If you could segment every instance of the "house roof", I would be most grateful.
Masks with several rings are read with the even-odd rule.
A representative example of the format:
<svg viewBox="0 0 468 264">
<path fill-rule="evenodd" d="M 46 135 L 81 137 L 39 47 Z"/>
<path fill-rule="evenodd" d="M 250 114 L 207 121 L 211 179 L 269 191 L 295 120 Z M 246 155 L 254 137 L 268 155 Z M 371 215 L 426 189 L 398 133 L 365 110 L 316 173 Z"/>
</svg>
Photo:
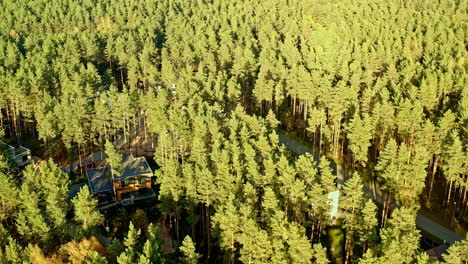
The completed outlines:
<svg viewBox="0 0 468 264">
<path fill-rule="evenodd" d="M 29 149 L 22 146 L 17 147 L 19 148 L 15 148 L 15 154 L 18 155 L 22 154 L 23 153 L 29 153 L 30 151 Z"/>
<path fill-rule="evenodd" d="M 109 192 L 113 190 L 113 186 L 110 168 L 108 166 L 104 168 L 95 168 L 86 170 L 86 174 L 88 179 L 89 185 L 91 192 L 96 194 Z"/>
<path fill-rule="evenodd" d="M 152 177 L 153 173 L 145 157 L 140 157 L 134 158 L 132 154 L 133 153 L 123 153 L 122 158 L 123 171 L 122 171 L 121 175 L 118 176 L 114 175 L 114 179 L 116 180 L 135 176 L 141 176 Z"/>
<path fill-rule="evenodd" d="M 6 152 L 12 156 L 14 158 L 16 154 L 15 149 L 14 147 L 10 145 L 3 142 L 0 142 L 0 145 L 1 143 L 2 147 L 4 147 Z"/>
<path fill-rule="evenodd" d="M 130 177 L 138 176 L 153 177 L 153 173 L 145 157 L 134 158 L 131 152 L 123 153 L 122 158 L 123 172 L 118 176 L 114 175 L 113 179 L 110 165 L 103 168 L 94 168 L 86 170 L 86 174 L 88 179 L 89 185 L 91 192 L 97 194 L 109 192 L 113 191 L 113 180 L 118 180 Z"/>
</svg>

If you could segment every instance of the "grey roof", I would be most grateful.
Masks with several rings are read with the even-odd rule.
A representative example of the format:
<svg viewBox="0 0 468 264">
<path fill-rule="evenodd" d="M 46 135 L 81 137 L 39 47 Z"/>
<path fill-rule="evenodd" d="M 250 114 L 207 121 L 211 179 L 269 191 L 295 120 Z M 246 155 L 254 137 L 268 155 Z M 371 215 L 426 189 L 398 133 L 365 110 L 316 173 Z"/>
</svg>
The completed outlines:
<svg viewBox="0 0 468 264">
<path fill-rule="evenodd" d="M 145 157 L 140 157 L 134 158 L 132 154 L 133 153 L 123 153 L 122 158 L 122 164 L 124 168 L 120 176 L 116 176 L 114 177 L 116 180 L 134 176 L 141 176 L 152 177 L 153 173 Z"/>
<path fill-rule="evenodd" d="M 114 180 L 118 180 L 129 177 L 138 176 L 153 177 L 153 173 L 145 157 L 134 158 L 131 152 L 122 154 L 122 164 L 124 168 L 120 176 L 114 175 Z M 88 179 L 90 189 L 92 193 L 96 194 L 109 192 L 113 191 L 113 181 L 110 166 L 107 166 L 103 168 L 95 168 L 86 170 L 86 174 Z"/>
<path fill-rule="evenodd" d="M 459 241 L 463 240 L 463 237 L 462 237 L 448 229 L 444 227 L 424 216 L 420 214 L 416 216 L 416 225 L 423 230 L 447 243 L 452 244 L 457 241 Z"/>
<path fill-rule="evenodd" d="M 30 150 L 29 149 L 22 146 L 17 147 L 19 148 L 15 148 L 15 154 L 18 155 L 22 154 L 23 153 L 30 152 Z"/>
<path fill-rule="evenodd" d="M 108 167 L 104 167 L 106 168 L 95 168 L 86 170 L 86 174 L 88 179 L 89 185 L 91 192 L 96 194 L 109 192 L 113 190 L 113 186 L 110 168 Z"/>
</svg>

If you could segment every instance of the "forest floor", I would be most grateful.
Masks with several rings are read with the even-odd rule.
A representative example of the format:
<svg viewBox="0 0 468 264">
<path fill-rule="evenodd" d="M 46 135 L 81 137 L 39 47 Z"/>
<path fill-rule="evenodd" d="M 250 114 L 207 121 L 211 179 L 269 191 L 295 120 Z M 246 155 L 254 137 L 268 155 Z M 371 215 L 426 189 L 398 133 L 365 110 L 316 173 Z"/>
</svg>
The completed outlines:
<svg viewBox="0 0 468 264">
<path fill-rule="evenodd" d="M 422 211 L 418 213 L 417 222 L 418 227 L 431 234 L 441 240 L 451 243 L 462 240 L 464 236 L 458 234 L 450 228 L 450 223 L 435 221 L 432 219 L 437 217 L 437 215 L 431 214 L 428 211 Z M 314 159 L 318 162 L 319 155 L 313 152 L 311 144 L 306 142 L 292 133 L 281 130 L 279 130 L 278 133 L 281 142 L 293 152 L 299 155 L 306 153 L 310 153 L 314 155 Z M 380 204 L 382 203 L 382 195 L 380 190 L 367 182 L 364 182 L 364 191 L 374 198 L 375 201 Z M 338 179 L 344 181 L 347 177 L 346 169 L 341 165 L 333 161 L 330 165 Z M 425 215 L 429 213 L 428 216 Z"/>
<path fill-rule="evenodd" d="M 340 227 L 336 226 L 332 226 L 328 228 L 327 229 L 327 234 L 329 238 L 328 247 L 330 251 L 330 254 L 333 260 L 333 263 L 338 264 L 344 263 L 344 241 L 345 237 L 344 230 Z"/>
<path fill-rule="evenodd" d="M 159 231 L 160 238 L 165 242 L 161 245 L 161 250 L 166 254 L 170 254 L 175 252 L 176 251 L 177 243 L 173 238 L 171 234 L 170 228 L 167 223 L 164 222 L 163 217 L 161 217 L 158 221 L 156 225 Z"/>
</svg>

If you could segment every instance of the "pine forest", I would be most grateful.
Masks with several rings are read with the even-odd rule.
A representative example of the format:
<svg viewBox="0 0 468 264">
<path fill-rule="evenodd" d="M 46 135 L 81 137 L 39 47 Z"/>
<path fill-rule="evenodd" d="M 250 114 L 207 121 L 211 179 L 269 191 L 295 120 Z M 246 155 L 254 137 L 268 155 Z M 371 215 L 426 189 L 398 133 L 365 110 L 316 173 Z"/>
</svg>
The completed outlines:
<svg viewBox="0 0 468 264">
<path fill-rule="evenodd" d="M 249 263 L 387 264 L 468 263 L 468 0 L 229 0 L 0 0 L 0 264 L 63 264 Z"/>
</svg>

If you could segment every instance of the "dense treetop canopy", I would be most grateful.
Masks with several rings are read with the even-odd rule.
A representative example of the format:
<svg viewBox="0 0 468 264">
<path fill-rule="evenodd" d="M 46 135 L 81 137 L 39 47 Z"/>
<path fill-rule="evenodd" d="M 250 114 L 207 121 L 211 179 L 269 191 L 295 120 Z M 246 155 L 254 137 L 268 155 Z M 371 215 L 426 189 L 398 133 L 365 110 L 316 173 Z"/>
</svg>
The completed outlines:
<svg viewBox="0 0 468 264">
<path fill-rule="evenodd" d="M 327 263 L 327 245 L 322 233 L 331 222 L 329 193 L 337 189 L 328 158 L 332 158 L 348 168 L 349 176 L 341 190 L 340 223 L 346 233 L 344 251 L 339 257 L 328 251 L 328 258 L 375 263 L 393 260 L 397 263 L 422 263 L 428 259 L 418 245 L 421 236 L 415 225 L 415 217 L 420 206 L 441 208 L 458 219 L 467 215 L 468 161 L 468 120 L 467 1 L 425 0 L 333 0 L 225 1 L 203 0 L 44 1 L 4 0 L 0 4 L 0 130 L 5 130 L 7 139 L 36 138 L 53 159 L 66 152 L 69 159 L 79 158 L 120 138 L 127 140 L 144 119 L 144 137 L 156 140 L 154 159 L 161 167 L 156 173 L 159 195 L 157 209 L 170 221 L 173 235 L 182 253 L 176 258 L 188 263 L 206 262 L 287 263 Z M 71 261 L 74 247 L 88 247 L 77 263 L 107 260 L 112 263 L 163 263 L 156 226 L 136 227 L 131 223 L 127 236 L 120 235 L 112 245 L 90 246 L 104 221 L 85 187 L 73 202 L 66 199 L 70 180 L 53 161 L 20 172 L 0 153 L 0 261 L 18 263 L 29 258 Z M 280 143 L 277 127 L 293 132 L 307 140 L 322 158 L 317 163 L 312 155 L 295 156 Z M 383 190 L 383 200 L 375 204 L 362 189 L 368 181 Z M 452 249 L 454 260 L 459 259 L 461 243 Z"/>
</svg>

